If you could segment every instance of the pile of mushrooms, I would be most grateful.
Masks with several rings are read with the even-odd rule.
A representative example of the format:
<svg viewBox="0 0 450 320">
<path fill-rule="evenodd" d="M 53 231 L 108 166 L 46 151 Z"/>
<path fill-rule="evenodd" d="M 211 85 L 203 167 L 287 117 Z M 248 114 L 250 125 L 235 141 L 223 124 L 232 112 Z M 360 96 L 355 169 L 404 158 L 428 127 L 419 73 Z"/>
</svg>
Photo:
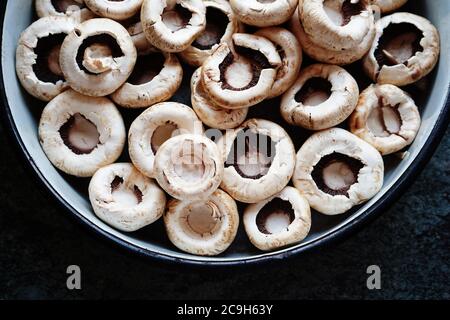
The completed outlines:
<svg viewBox="0 0 450 320">
<path fill-rule="evenodd" d="M 311 232 L 312 214 L 335 215 L 355 212 L 355 208 L 375 197 L 382 188 L 385 170 L 383 156 L 404 152 L 420 132 L 420 108 L 402 86 L 410 85 L 426 77 L 436 65 L 440 53 L 439 33 L 427 19 L 407 12 L 396 12 L 407 0 L 274 0 L 270 1 L 180 0 L 35 0 L 37 20 L 22 33 L 17 46 L 17 75 L 26 92 L 47 104 L 40 119 L 38 136 L 44 152 L 53 165 L 63 173 L 81 178 L 90 178 L 89 197 L 96 216 L 110 226 L 124 232 L 135 232 L 160 220 L 165 224 L 168 238 L 179 249 L 190 254 L 211 256 L 222 254 L 233 244 L 241 220 L 250 242 L 260 250 L 269 251 L 300 244 Z M 190 88 L 190 99 L 184 103 L 171 101 L 182 85 Z M 365 70 L 368 86 L 352 73 L 356 69 Z M 293 127 L 302 127 L 303 137 L 290 136 Z M 255 118 L 252 111 L 263 108 L 263 118 Z M 298 140 L 305 141 L 297 151 L 294 145 Z M 130 126 L 122 118 L 135 117 Z M 361 68 L 346 68 L 355 62 Z"/>
</svg>

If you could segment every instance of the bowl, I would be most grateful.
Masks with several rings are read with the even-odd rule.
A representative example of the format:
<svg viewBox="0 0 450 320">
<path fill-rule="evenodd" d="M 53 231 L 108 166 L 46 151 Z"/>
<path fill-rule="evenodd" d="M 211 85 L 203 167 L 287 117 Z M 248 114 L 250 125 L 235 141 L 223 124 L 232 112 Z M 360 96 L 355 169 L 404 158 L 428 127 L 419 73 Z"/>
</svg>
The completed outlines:
<svg viewBox="0 0 450 320">
<path fill-rule="evenodd" d="M 415 142 L 409 147 L 403 159 L 397 156 L 385 157 L 387 171 L 384 185 L 380 193 L 372 200 L 344 215 L 331 217 L 313 213 L 311 233 L 302 243 L 292 247 L 268 253 L 260 252 L 250 244 L 241 225 L 235 242 L 223 255 L 216 257 L 199 257 L 180 252 L 171 244 L 166 235 L 162 220 L 138 232 L 130 234 L 122 233 L 110 227 L 97 218 L 91 208 L 87 194 L 88 179 L 76 179 L 63 174 L 53 167 L 42 150 L 37 136 L 37 124 L 44 104 L 30 97 L 21 87 L 15 73 L 15 51 L 17 42 L 22 31 L 30 25 L 35 18 L 33 0 L 9 1 L 3 0 L 0 5 L 2 26 L 0 87 L 3 112 L 8 127 L 28 164 L 44 187 L 75 217 L 97 233 L 129 250 L 145 256 L 165 261 L 186 264 L 214 266 L 223 266 L 258 263 L 282 259 L 329 244 L 355 231 L 384 211 L 412 182 L 431 157 L 442 137 L 448 124 L 450 110 L 449 97 L 450 71 L 450 1 L 446 0 L 427 1 L 423 0 L 410 1 L 404 10 L 416 13 L 428 18 L 440 30 L 442 45 L 440 61 L 433 73 L 420 83 L 407 88 L 415 98 L 421 112 L 423 123 Z M 278 100 L 264 102 L 263 106 L 252 109 L 251 116 L 275 118 L 275 122 L 282 122 L 278 112 Z M 181 89 L 172 100 L 190 104 L 189 80 L 192 69 L 186 67 L 186 75 Z M 294 127 L 287 127 L 298 149 L 306 137 L 306 132 Z M 128 126 L 140 111 L 126 111 L 123 115 Z M 353 74 L 359 73 L 360 67 L 356 65 L 348 67 Z M 121 161 L 127 161 L 127 155 L 123 154 Z"/>
</svg>

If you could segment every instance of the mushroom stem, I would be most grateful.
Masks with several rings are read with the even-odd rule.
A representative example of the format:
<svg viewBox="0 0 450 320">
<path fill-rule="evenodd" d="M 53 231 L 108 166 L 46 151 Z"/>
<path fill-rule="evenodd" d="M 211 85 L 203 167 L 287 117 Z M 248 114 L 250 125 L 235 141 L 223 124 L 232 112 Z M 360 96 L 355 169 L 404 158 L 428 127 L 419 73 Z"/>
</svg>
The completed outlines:
<svg viewBox="0 0 450 320">
<path fill-rule="evenodd" d="M 97 74 L 103 73 L 112 70 L 118 69 L 118 66 L 113 57 L 111 50 L 107 45 L 95 43 L 86 49 L 84 55 L 83 66 L 90 72 Z"/>
</svg>

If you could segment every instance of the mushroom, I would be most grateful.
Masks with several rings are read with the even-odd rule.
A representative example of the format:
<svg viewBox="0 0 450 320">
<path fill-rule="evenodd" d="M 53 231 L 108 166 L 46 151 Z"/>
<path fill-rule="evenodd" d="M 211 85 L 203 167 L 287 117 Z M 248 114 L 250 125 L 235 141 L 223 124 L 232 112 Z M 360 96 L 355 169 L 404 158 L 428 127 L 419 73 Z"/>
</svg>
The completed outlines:
<svg viewBox="0 0 450 320">
<path fill-rule="evenodd" d="M 238 201 L 246 203 L 257 203 L 278 193 L 287 185 L 292 176 L 295 165 L 295 151 L 293 143 L 284 129 L 272 121 L 257 119 L 250 119 L 237 129 L 228 131 L 218 143 L 221 149 L 225 165 L 225 173 L 221 187 L 225 191 Z"/>
<path fill-rule="evenodd" d="M 283 96 L 281 104 L 281 113 L 284 119 L 289 123 L 293 125 L 297 125 L 310 130 L 321 130 L 333 127 L 341 123 L 351 115 L 357 105 L 359 93 L 358 85 L 355 79 L 344 69 L 338 66 L 321 64 L 314 64 L 303 70 L 297 81 Z"/>
<path fill-rule="evenodd" d="M 133 16 L 138 13 L 141 8 L 143 0 L 84 0 L 85 4 L 95 13 L 99 16 L 115 20 L 124 20 Z"/>
<path fill-rule="evenodd" d="M 436 28 L 425 18 L 409 13 L 400 12 L 385 17 L 376 22 L 376 35 L 371 49 L 364 59 L 364 69 L 369 77 L 374 81 L 380 84 L 391 84 L 399 86 L 404 86 L 416 82 L 430 73 L 433 69 L 438 61 L 440 50 L 440 43 L 439 34 Z"/>
<path fill-rule="evenodd" d="M 198 134 L 203 134 L 203 126 L 192 109 L 182 104 L 173 102 L 167 102 L 154 105 L 141 114 L 132 124 L 129 131 L 129 153 L 132 161 L 136 168 L 148 177 L 154 178 L 155 174 L 154 167 L 155 156 L 161 145 L 169 139 L 177 135 L 189 133 Z"/>
<path fill-rule="evenodd" d="M 401 150 L 413 142 L 420 128 L 421 122 L 421 118 L 418 109 L 413 100 L 406 92 L 395 86 L 386 84 L 387 85 L 371 85 L 361 94 L 357 108 L 350 118 L 350 127 L 352 132 L 376 148 L 383 155 L 387 155 Z"/>
<path fill-rule="evenodd" d="M 297 9 L 290 21 L 290 29 L 296 36 L 300 43 L 302 48 L 308 56 L 319 62 L 340 65 L 347 65 L 355 62 L 363 58 L 370 48 L 375 34 L 375 25 L 372 26 L 367 35 L 361 43 L 354 48 L 341 50 L 334 50 L 327 48 L 323 48 L 313 42 L 303 29 L 299 17 Z"/>
<path fill-rule="evenodd" d="M 123 120 L 115 105 L 108 99 L 103 97 L 90 97 L 82 95 L 72 90 L 67 90 L 56 97 L 44 108 L 39 125 L 39 138 L 44 152 L 55 167 L 70 175 L 81 177 L 90 177 L 100 168 L 115 162 L 121 154 L 125 144 L 126 132 Z"/>
<path fill-rule="evenodd" d="M 201 80 L 201 67 L 194 72 L 191 81 L 191 102 L 194 110 L 201 121 L 209 127 L 221 130 L 232 129 L 242 124 L 246 119 L 248 112 L 248 108 L 244 109 L 237 109 L 235 110 L 225 109 L 219 106 L 212 101 L 204 90 Z"/>
<path fill-rule="evenodd" d="M 102 18 L 98 18 L 89 20 L 77 26 L 65 39 L 61 48 L 60 59 L 60 63 L 62 71 L 67 81 L 73 89 L 85 95 L 92 96 L 105 96 L 115 92 L 118 88 L 122 86 L 131 74 L 135 65 L 137 57 L 137 53 L 132 40 L 126 29 L 121 25 L 113 20 Z"/>
<path fill-rule="evenodd" d="M 328 215 L 338 215 L 346 212 L 355 206 L 364 203 L 376 195 L 382 188 L 384 176 L 384 163 L 381 155 L 374 147 L 344 129 L 334 128 L 313 134 L 298 151 L 295 172 L 293 178 L 293 184 L 308 201 L 312 207 L 319 212 Z"/>
<path fill-rule="evenodd" d="M 307 237 L 311 227 L 311 213 L 309 204 L 305 197 L 302 196 L 298 190 L 292 187 L 286 187 L 277 195 L 256 204 L 249 205 L 245 210 L 243 220 L 246 232 L 252 244 L 262 251 L 269 251 L 299 243 Z"/>
<path fill-rule="evenodd" d="M 232 37 L 233 46 L 223 42 L 209 59 L 203 65 L 202 79 L 205 90 L 213 101 L 218 105 L 224 108 L 231 109 L 236 109 L 247 108 L 257 104 L 265 99 L 271 94 L 271 90 L 276 78 L 278 69 L 281 64 L 281 59 L 273 43 L 266 38 L 254 35 L 236 33 Z"/>
<path fill-rule="evenodd" d="M 299 0 L 248 0 L 244 1 L 240 0 L 230 0 L 230 4 L 233 10 L 240 20 L 246 24 L 259 27 L 268 27 L 282 24 L 289 20 L 296 8 Z"/>
<path fill-rule="evenodd" d="M 28 27 L 22 34 L 18 42 L 18 46 L 16 52 L 16 67 L 17 75 L 22 85 L 28 93 L 37 98 L 44 101 L 49 101 L 65 90 L 69 88 L 60 67 L 59 61 L 60 49 L 65 38 L 78 24 L 75 20 L 65 16 L 48 16 L 38 20 Z"/>
<path fill-rule="evenodd" d="M 102 168 L 97 171 L 92 178 L 89 185 L 89 197 L 94 211 L 97 216 L 107 224 L 121 231 L 128 232 L 134 232 L 153 223 L 163 216 L 166 204 L 166 198 L 165 194 L 157 185 L 154 181 L 144 176 L 135 169 L 132 164 L 126 163 L 117 163 Z"/>
<path fill-rule="evenodd" d="M 239 224 L 239 216 L 237 206 L 234 200 L 227 194 L 221 190 L 217 190 L 208 198 L 204 200 L 194 201 L 185 201 L 173 200 L 169 201 L 167 210 L 164 216 L 165 225 L 169 239 L 176 247 L 185 252 L 192 254 L 206 256 L 212 256 L 219 255 L 229 248 L 236 236 Z"/>
<path fill-rule="evenodd" d="M 378 8 L 381 13 L 386 13 L 394 11 L 398 9 L 408 2 L 408 0 L 372 0 L 372 7 L 374 7 Z"/>
<path fill-rule="evenodd" d="M 36 12 L 39 18 L 50 16 L 70 16 L 80 21 L 83 21 L 94 18 L 95 16 L 89 9 L 85 7 L 83 0 L 35 0 L 35 4 Z"/>
<path fill-rule="evenodd" d="M 180 52 L 180 57 L 190 65 L 198 67 L 202 65 L 217 48 L 222 42 L 231 42 L 231 38 L 233 34 L 239 32 L 241 25 L 237 18 L 234 14 L 228 2 L 224 0 L 209 0 L 204 2 L 206 9 L 206 28 L 185 51 Z"/>
<path fill-rule="evenodd" d="M 374 24 L 374 16 L 370 6 L 370 0 L 299 0 L 299 17 L 306 34 L 313 43 L 323 48 L 334 51 L 354 49 L 362 43 L 366 37 L 370 37 L 370 32 Z"/>
<path fill-rule="evenodd" d="M 183 70 L 178 59 L 174 54 L 158 52 L 155 52 L 138 56 L 135 68 L 125 84 L 110 96 L 116 103 L 124 107 L 133 108 L 141 108 L 148 107 L 157 103 L 165 101 L 172 97 L 181 85 L 183 77 Z"/>
<path fill-rule="evenodd" d="M 127 30 L 130 35 L 135 46 L 137 51 L 138 55 L 144 55 L 158 51 L 159 50 L 152 45 L 147 39 L 143 30 L 142 24 L 140 20 L 140 13 L 131 18 L 122 22 L 122 24 Z"/>
<path fill-rule="evenodd" d="M 298 77 L 303 58 L 301 46 L 294 34 L 284 28 L 276 27 L 270 27 L 261 29 L 254 34 L 266 38 L 273 42 L 276 46 L 281 59 L 282 64 L 278 70 L 275 82 L 273 85 L 271 92 L 268 98 L 274 98 L 279 96 L 286 92 L 291 87 Z"/>
<path fill-rule="evenodd" d="M 223 178 L 224 170 L 223 160 L 216 144 L 209 139 L 202 135 L 192 134 L 182 134 L 168 140 L 161 146 L 156 154 L 154 168 L 156 179 L 162 188 L 170 195 L 178 200 L 187 201 L 202 200 L 206 199 L 217 190 Z"/>
<path fill-rule="evenodd" d="M 141 19 L 144 31 L 147 38 L 151 44 L 163 51 L 170 52 L 180 52 L 186 50 L 205 29 L 206 25 L 206 8 L 203 0 L 144 0 L 141 11 Z"/>
</svg>

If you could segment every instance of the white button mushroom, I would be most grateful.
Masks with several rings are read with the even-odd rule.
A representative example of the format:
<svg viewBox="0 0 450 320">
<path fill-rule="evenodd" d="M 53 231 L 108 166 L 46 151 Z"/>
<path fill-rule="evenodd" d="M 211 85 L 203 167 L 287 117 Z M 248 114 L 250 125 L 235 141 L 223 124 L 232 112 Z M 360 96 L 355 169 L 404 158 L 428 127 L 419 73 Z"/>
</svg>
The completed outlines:
<svg viewBox="0 0 450 320">
<path fill-rule="evenodd" d="M 142 173 L 149 177 L 155 177 L 154 164 L 155 155 L 163 143 L 176 135 L 189 133 L 198 134 L 203 134 L 203 126 L 192 109 L 185 105 L 173 102 L 156 104 L 141 114 L 132 124 L 129 131 L 129 153 L 133 163 Z"/>
<path fill-rule="evenodd" d="M 246 24 L 259 27 L 268 27 L 282 24 L 290 19 L 298 4 L 298 0 L 244 0 L 246 1 L 238 0 L 230 0 L 230 4 L 233 10 L 240 20 Z"/>
<path fill-rule="evenodd" d="M 309 232 L 311 227 L 311 213 L 309 204 L 305 197 L 303 197 L 297 189 L 290 187 L 286 187 L 277 195 L 256 204 L 249 205 L 245 210 L 243 220 L 246 232 L 251 242 L 259 249 L 265 251 L 269 251 L 298 243 L 305 239 Z"/>
<path fill-rule="evenodd" d="M 378 8 L 381 13 L 386 13 L 394 11 L 398 9 L 407 3 L 408 0 L 372 0 L 372 6 Z"/>
<path fill-rule="evenodd" d="M 85 7 L 83 0 L 35 0 L 35 6 L 37 14 L 39 18 L 50 16 L 70 16 L 75 19 L 79 21 L 83 21 L 94 18 L 95 14 Z"/>
<path fill-rule="evenodd" d="M 100 168 L 115 162 L 121 154 L 125 145 L 126 133 L 122 117 L 116 107 L 109 99 L 84 96 L 72 90 L 68 90 L 62 93 L 55 98 L 45 107 L 40 120 L 39 129 L 39 138 L 45 153 L 55 167 L 68 174 L 80 177 L 90 177 Z"/>
<path fill-rule="evenodd" d="M 166 204 L 166 197 L 164 192 L 158 187 L 154 181 L 144 176 L 135 169 L 131 164 L 125 163 L 119 163 L 107 166 L 100 169 L 96 172 L 91 181 L 89 187 L 89 195 L 92 206 L 96 215 L 107 224 L 119 230 L 126 232 L 134 232 L 157 221 L 163 215 Z"/>
<path fill-rule="evenodd" d="M 125 27 L 130 35 L 135 46 L 137 51 L 138 55 L 144 55 L 158 51 L 159 50 L 152 45 L 147 39 L 143 30 L 142 24 L 140 20 L 140 12 L 139 14 L 127 20 L 121 22 L 124 27 Z"/>
<path fill-rule="evenodd" d="M 246 203 L 257 203 L 278 193 L 290 182 L 295 166 L 295 150 L 292 141 L 284 129 L 278 125 L 270 121 L 258 119 L 250 119 L 240 127 L 232 131 L 227 131 L 226 135 L 218 142 L 225 160 L 225 173 L 221 187 L 225 191 L 238 201 Z"/>
<path fill-rule="evenodd" d="M 199 201 L 185 201 L 171 200 L 168 204 L 168 208 L 164 216 L 165 225 L 169 238 L 173 244 L 181 250 L 195 255 L 212 256 L 218 255 L 224 252 L 232 243 L 236 236 L 239 224 L 239 216 L 237 207 L 235 202 L 231 197 L 221 190 L 218 190 L 205 200 Z"/>
<path fill-rule="evenodd" d="M 421 120 L 419 111 L 412 98 L 405 92 L 399 88 L 392 85 L 371 85 L 361 94 L 357 108 L 350 118 L 350 128 L 353 133 L 372 145 L 384 155 L 394 153 L 401 150 L 413 142 L 420 128 Z"/>
<path fill-rule="evenodd" d="M 282 99 L 281 106 L 281 111 L 282 115 L 287 122 L 294 125 L 298 125 L 310 130 L 321 130 L 333 127 L 345 121 L 352 113 L 357 105 L 359 94 L 359 90 L 358 85 L 354 78 L 343 68 L 334 65 L 314 64 L 303 70 L 297 81 L 285 94 Z"/>
<path fill-rule="evenodd" d="M 84 0 L 85 4 L 95 13 L 100 16 L 116 20 L 124 20 L 133 16 L 138 13 L 141 8 L 143 0 Z"/>
<path fill-rule="evenodd" d="M 301 148 L 297 155 L 297 161 L 293 181 L 294 185 L 308 200 L 312 208 L 325 215 L 338 215 L 346 212 L 355 206 L 364 203 L 376 195 L 382 188 L 384 177 L 384 163 L 381 155 L 374 147 L 347 131 L 339 128 L 333 128 L 312 135 Z"/>
<path fill-rule="evenodd" d="M 204 136 L 193 134 L 184 134 L 172 138 L 168 140 L 161 146 L 156 154 L 154 169 L 156 179 L 160 185 L 168 194 L 177 199 L 184 201 L 201 200 L 206 199 L 217 190 L 223 178 L 224 170 L 223 159 L 216 144 Z"/>
</svg>

